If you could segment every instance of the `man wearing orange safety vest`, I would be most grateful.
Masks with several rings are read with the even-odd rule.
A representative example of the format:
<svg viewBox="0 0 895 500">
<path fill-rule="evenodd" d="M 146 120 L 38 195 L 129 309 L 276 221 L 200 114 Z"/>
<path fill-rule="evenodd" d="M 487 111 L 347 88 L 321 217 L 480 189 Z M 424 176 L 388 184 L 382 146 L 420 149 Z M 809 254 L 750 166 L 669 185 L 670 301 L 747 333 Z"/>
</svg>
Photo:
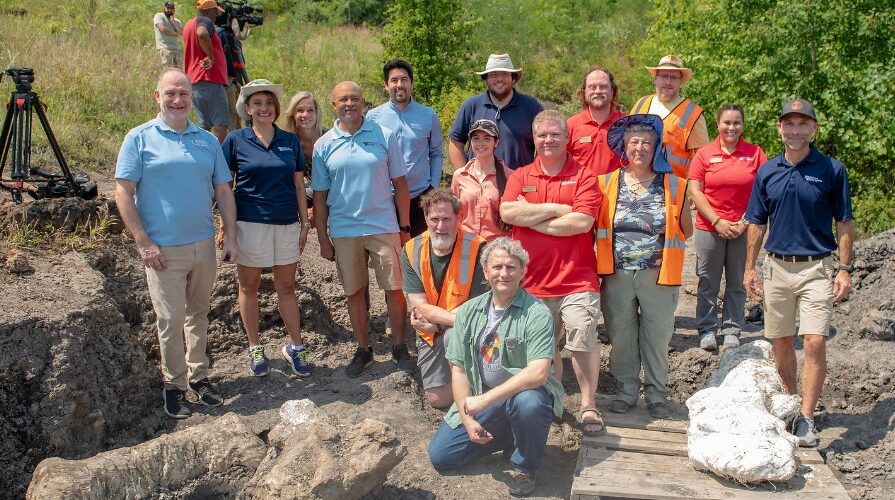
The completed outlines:
<svg viewBox="0 0 895 500">
<path fill-rule="evenodd" d="M 690 161 L 698 149 L 710 142 L 702 108 L 694 102 L 680 95 L 681 86 L 691 79 L 693 74 L 691 69 L 685 67 L 683 62 L 678 56 L 668 55 L 661 59 L 658 66 L 647 68 L 653 78 L 656 94 L 641 97 L 632 108 L 629 114 L 655 114 L 663 120 L 663 140 L 666 150 L 666 156 L 674 174 L 682 179 L 687 179 Z"/>
<path fill-rule="evenodd" d="M 483 238 L 460 229 L 460 202 L 447 188 L 436 188 L 423 195 L 420 201 L 428 230 L 407 242 L 402 253 L 403 279 L 404 288 L 411 311 L 411 324 L 417 332 L 418 366 L 420 370 L 425 397 L 433 408 L 446 408 L 453 403 L 450 366 L 444 355 L 454 323 L 454 310 L 469 299 L 487 291 L 482 268 L 479 261 L 480 249 L 485 242 Z"/>
</svg>

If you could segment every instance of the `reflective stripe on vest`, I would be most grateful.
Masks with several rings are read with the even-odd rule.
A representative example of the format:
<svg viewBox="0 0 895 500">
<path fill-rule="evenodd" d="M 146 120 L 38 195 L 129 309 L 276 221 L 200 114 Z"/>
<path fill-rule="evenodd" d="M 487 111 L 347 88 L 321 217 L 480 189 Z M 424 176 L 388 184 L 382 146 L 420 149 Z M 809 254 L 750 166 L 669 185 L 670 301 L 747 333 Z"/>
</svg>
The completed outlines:
<svg viewBox="0 0 895 500">
<path fill-rule="evenodd" d="M 686 192 L 686 183 L 674 175 L 664 174 L 664 189 L 666 221 L 665 240 L 662 251 L 662 259 L 656 284 L 681 286 L 685 247 L 685 238 L 680 223 L 680 217 L 685 208 L 683 204 Z M 599 186 L 603 196 L 595 232 L 598 274 L 603 275 L 614 274 L 615 268 L 613 230 L 621 171 L 619 170 L 599 177 Z"/>
<path fill-rule="evenodd" d="M 688 177 L 689 164 L 696 151 L 687 149 L 687 142 L 692 131 L 703 112 L 702 108 L 694 102 L 685 98 L 663 118 L 663 141 L 666 153 L 666 157 L 672 168 L 675 175 L 683 179 Z M 648 114 L 652 99 L 656 96 L 651 95 L 640 98 L 629 114 Z"/>
<path fill-rule="evenodd" d="M 430 240 L 428 230 L 407 242 L 404 247 L 405 253 L 413 269 L 421 279 L 428 303 L 449 311 L 455 309 L 468 300 L 471 289 L 477 256 L 484 239 L 474 234 L 459 230 L 445 274 L 442 285 L 441 290 L 436 289 L 430 259 Z M 417 331 L 419 337 L 430 346 L 434 346 L 435 334 Z"/>
</svg>

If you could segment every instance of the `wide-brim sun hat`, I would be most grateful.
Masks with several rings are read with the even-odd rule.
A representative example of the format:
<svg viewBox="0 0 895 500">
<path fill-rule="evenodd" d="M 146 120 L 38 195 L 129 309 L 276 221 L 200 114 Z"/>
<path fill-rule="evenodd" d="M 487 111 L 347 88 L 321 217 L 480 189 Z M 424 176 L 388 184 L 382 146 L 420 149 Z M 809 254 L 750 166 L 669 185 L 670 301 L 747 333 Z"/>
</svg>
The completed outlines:
<svg viewBox="0 0 895 500">
<path fill-rule="evenodd" d="M 662 149 L 663 127 L 663 122 L 657 115 L 647 114 L 636 114 L 623 117 L 617 120 L 612 124 L 607 132 L 607 143 L 609 147 L 615 155 L 624 161 L 628 160 L 625 150 L 626 148 L 624 137 L 625 132 L 629 126 L 636 124 L 648 124 L 654 129 L 657 135 L 657 142 L 654 153 L 652 164 L 652 170 L 657 173 L 672 173 L 673 171 L 666 158 L 664 150 Z"/>
<path fill-rule="evenodd" d="M 485 70 L 480 72 L 476 72 L 476 74 L 482 76 L 494 72 L 499 72 L 518 73 L 522 72 L 522 68 L 514 68 L 509 54 L 505 53 L 506 54 L 491 54 L 487 61 Z"/>
<path fill-rule="evenodd" d="M 693 71 L 689 68 L 685 68 L 683 61 L 679 57 L 672 55 L 666 55 L 660 59 L 658 66 L 646 67 L 654 79 L 658 70 L 673 70 L 681 72 L 681 84 L 683 85 L 693 77 Z"/>
<path fill-rule="evenodd" d="M 235 106 L 238 115 L 244 120 L 249 120 L 250 118 L 245 109 L 246 100 L 252 95 L 259 92 L 269 92 L 275 95 L 278 100 L 282 98 L 283 86 L 279 84 L 275 84 L 265 79 L 255 79 L 242 86 Z"/>
</svg>

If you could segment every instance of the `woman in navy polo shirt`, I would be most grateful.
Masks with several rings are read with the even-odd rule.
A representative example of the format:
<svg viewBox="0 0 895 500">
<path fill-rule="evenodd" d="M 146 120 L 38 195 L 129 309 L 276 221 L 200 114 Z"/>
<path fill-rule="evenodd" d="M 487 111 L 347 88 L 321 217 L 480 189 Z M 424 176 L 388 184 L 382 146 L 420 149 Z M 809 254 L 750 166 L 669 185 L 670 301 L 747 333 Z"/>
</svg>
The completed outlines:
<svg viewBox="0 0 895 500">
<path fill-rule="evenodd" d="M 250 370 L 254 376 L 265 376 L 271 371 L 259 337 L 259 309 L 257 295 L 263 267 L 272 268 L 279 311 L 291 340 L 280 350 L 294 373 L 301 376 L 311 375 L 311 368 L 308 362 L 308 350 L 303 346 L 300 330 L 300 315 L 295 289 L 296 268 L 309 231 L 304 175 L 305 162 L 302 150 L 296 135 L 282 130 L 274 124 L 280 113 L 279 99 L 283 88 L 266 80 L 254 80 L 243 86 L 236 104 L 237 113 L 248 123 L 245 128 L 231 132 L 223 143 L 224 154 L 234 175 L 234 192 L 237 208 L 237 240 L 240 250 L 237 262 L 240 313 L 249 341 Z"/>
</svg>

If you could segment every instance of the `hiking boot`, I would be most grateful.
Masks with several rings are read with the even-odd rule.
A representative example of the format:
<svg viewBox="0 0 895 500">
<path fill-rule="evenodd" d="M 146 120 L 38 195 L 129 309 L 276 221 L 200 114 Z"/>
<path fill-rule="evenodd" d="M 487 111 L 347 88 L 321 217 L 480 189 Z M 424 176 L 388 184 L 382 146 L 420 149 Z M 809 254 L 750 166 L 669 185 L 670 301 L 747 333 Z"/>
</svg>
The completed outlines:
<svg viewBox="0 0 895 500">
<path fill-rule="evenodd" d="M 170 417 L 176 419 L 184 419 L 191 416 L 191 412 L 186 405 L 187 401 L 184 392 L 178 388 L 174 387 L 169 388 L 167 386 L 163 391 L 163 405 L 164 413 Z"/>
<path fill-rule="evenodd" d="M 815 431 L 814 420 L 807 417 L 801 414 L 800 413 L 793 423 L 793 433 L 798 439 L 798 443 L 800 447 L 817 447 L 819 440 Z"/>
<path fill-rule="evenodd" d="M 536 487 L 535 474 L 528 474 L 515 470 L 510 473 L 510 477 L 508 483 L 508 491 L 510 495 L 517 497 L 522 497 L 527 496 L 533 492 Z"/>
<path fill-rule="evenodd" d="M 252 374 L 257 377 L 262 377 L 268 375 L 270 371 L 268 360 L 265 354 L 263 345 L 257 345 L 250 348 L 249 353 L 250 362 L 249 367 Z"/>
<path fill-rule="evenodd" d="M 359 347 L 356 351 L 350 363 L 346 368 L 346 375 L 351 378 L 356 378 L 363 374 L 366 367 L 373 363 L 373 353 L 372 349 Z"/>
<path fill-rule="evenodd" d="M 630 409 L 634 406 L 623 400 L 618 399 L 612 401 L 610 405 L 610 411 L 614 413 L 621 414 L 627 413 L 629 409 Z"/>
<path fill-rule="evenodd" d="M 401 344 L 392 347 L 391 354 L 392 352 L 392 361 L 402 370 L 408 372 L 413 372 L 416 368 L 416 362 L 410 355 L 405 344 Z"/>
<path fill-rule="evenodd" d="M 701 348 L 707 351 L 715 351 L 717 348 L 717 342 L 716 337 L 714 333 L 705 333 L 700 336 L 700 348 Z"/>
<path fill-rule="evenodd" d="M 649 403 L 647 406 L 649 414 L 654 418 L 659 419 L 665 419 L 669 417 L 669 411 L 665 402 L 659 402 Z"/>
<path fill-rule="evenodd" d="M 729 335 L 724 335 L 724 339 L 722 347 L 726 349 L 735 348 L 740 346 L 740 341 L 737 335 L 727 334 Z"/>
<path fill-rule="evenodd" d="M 282 349 L 281 351 L 295 374 L 302 377 L 311 375 L 312 369 L 307 360 L 309 353 L 303 346 L 296 349 L 292 343 L 287 343 Z"/>
<path fill-rule="evenodd" d="M 207 406 L 219 406 L 223 404 L 223 397 L 217 392 L 212 384 L 206 378 L 195 382 L 190 382 L 189 385 L 190 391 L 197 397 L 197 402 Z"/>
</svg>

